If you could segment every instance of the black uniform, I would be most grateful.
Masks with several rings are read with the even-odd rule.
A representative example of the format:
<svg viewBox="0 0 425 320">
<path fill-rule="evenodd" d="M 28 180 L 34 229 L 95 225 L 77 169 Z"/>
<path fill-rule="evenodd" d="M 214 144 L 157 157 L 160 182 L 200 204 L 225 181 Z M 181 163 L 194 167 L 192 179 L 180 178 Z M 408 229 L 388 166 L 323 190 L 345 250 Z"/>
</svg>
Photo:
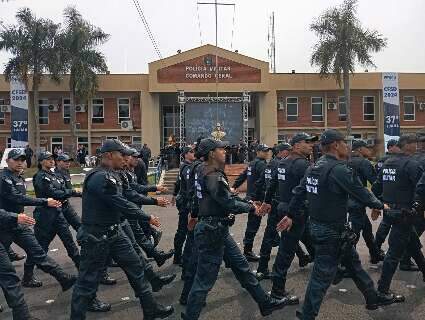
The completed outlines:
<svg viewBox="0 0 425 320">
<path fill-rule="evenodd" d="M 141 211 L 137 205 L 129 202 L 123 197 L 122 183 L 119 176 L 114 171 L 101 166 L 88 173 L 84 185 L 82 204 L 82 225 L 78 234 L 78 239 L 81 244 L 81 262 L 78 279 L 72 296 L 71 319 L 85 319 L 87 305 L 94 296 L 97 290 L 99 277 L 110 254 L 125 272 L 130 283 L 143 308 L 144 318 L 149 320 L 154 319 L 154 315 L 161 307 L 154 301 L 151 289 L 144 275 L 144 266 L 131 244 L 129 239 L 124 233 L 120 225 L 122 214 L 131 215 L 135 218 L 144 221 L 150 220 L 150 216 Z"/>
<path fill-rule="evenodd" d="M 36 239 L 33 232 L 29 227 L 19 225 L 15 227 L 7 227 L 9 226 L 0 227 L 0 241 L 5 248 L 8 248 L 13 241 L 27 253 L 27 261 L 24 268 L 23 286 L 29 285 L 34 282 L 33 278 L 33 263 L 35 263 L 39 269 L 53 276 L 61 285 L 63 290 L 68 290 L 76 280 L 62 270 L 54 260 L 47 255 Z M 10 212 L 19 213 L 24 212 L 24 206 L 47 206 L 47 199 L 33 198 L 26 195 L 26 187 L 24 178 L 20 175 L 16 174 L 5 167 L 0 176 L 0 208 Z M 42 282 L 37 282 L 36 286 L 40 286 Z"/>
<path fill-rule="evenodd" d="M 174 261 L 175 264 L 180 264 L 182 255 L 183 246 L 186 240 L 188 219 L 188 215 L 190 211 L 189 186 L 191 163 L 185 160 L 180 166 L 179 173 L 175 185 L 173 196 L 176 197 L 176 204 L 178 211 L 179 215 L 178 226 L 174 239 L 174 248 L 175 252 Z"/>
<path fill-rule="evenodd" d="M 62 201 L 62 212 L 65 218 L 71 227 L 77 232 L 81 224 L 81 219 L 78 215 L 73 207 L 69 201 Z M 80 197 L 82 196 L 81 192 L 78 192 L 73 189 L 73 187 L 69 171 L 64 169 L 55 168 L 54 172 L 60 182 L 65 185 L 66 190 L 71 190 L 71 197 Z"/>
<path fill-rule="evenodd" d="M 247 180 L 247 188 L 246 199 L 254 201 L 262 201 L 264 197 L 265 186 L 264 175 L 267 163 L 266 160 L 257 157 L 252 161 L 251 161 L 246 169 L 238 176 L 233 185 L 233 188 L 238 188 Z M 254 214 L 255 213 L 250 213 L 248 217 L 247 225 L 243 241 L 244 245 L 244 253 L 252 253 L 254 240 L 261 224 L 262 217 Z"/>
<path fill-rule="evenodd" d="M 361 233 L 368 248 L 371 259 L 371 262 L 375 264 L 383 260 L 380 250 L 376 244 L 375 241 L 370 220 L 366 213 L 366 208 L 363 204 L 358 202 L 355 198 L 350 198 L 348 204 L 349 219 L 352 225 L 353 230 L 357 236 L 357 243 L 360 238 Z M 376 172 L 371 162 L 360 155 L 353 153 L 348 162 L 348 166 L 352 168 L 354 173 L 358 176 L 364 187 L 367 187 L 367 183 L 373 184 L 376 180 Z"/>
<path fill-rule="evenodd" d="M 412 156 L 405 154 L 398 154 L 386 161 L 373 187 L 375 194 L 382 194 L 383 201 L 390 206 L 390 210 L 384 211 L 384 216 L 387 216 L 387 220 L 391 222 L 392 226 L 388 241 L 389 247 L 384 260 L 381 277 L 378 283 L 378 291 L 385 293 L 389 291 L 392 279 L 395 272 L 405 250 L 412 256 L 421 272 L 425 275 L 425 260 L 421 250 L 421 243 L 412 222 L 406 217 L 411 210 L 415 199 L 415 188 L 423 172 L 423 170 Z"/>
<path fill-rule="evenodd" d="M 271 314 L 272 309 L 268 306 L 273 305 L 275 309 L 283 307 L 287 301 L 278 302 L 270 298 L 261 287 L 236 243 L 229 232 L 229 214 L 238 214 L 256 210 L 251 204 L 233 195 L 230 191 L 226 175 L 223 171 L 209 168 L 205 166 L 200 177 L 197 192 L 199 204 L 199 221 L 195 228 L 195 243 L 199 251 L 198 264 L 195 278 L 188 298 L 185 319 L 192 320 L 198 319 L 206 300 L 207 295 L 214 285 L 216 281 L 224 255 L 226 255 L 237 279 L 259 305 L 263 315 Z"/>
<path fill-rule="evenodd" d="M 282 232 L 278 252 L 273 267 L 272 277 L 273 281 L 272 295 L 279 297 L 288 295 L 285 290 L 287 273 L 299 246 L 299 241 L 302 240 L 313 257 L 314 251 L 308 231 L 304 230 L 308 220 L 308 213 L 307 209 L 303 209 L 303 219 L 296 223 L 292 229 L 287 232 Z M 292 191 L 300 182 L 310 164 L 307 159 L 299 155 L 293 155 L 279 162 L 278 168 L 273 176 L 269 187 L 266 192 L 265 202 L 269 204 L 272 200 L 272 195 L 276 193 L 278 202 L 277 213 L 280 219 L 288 214 L 288 207 L 292 197 Z M 291 296 L 292 303 L 298 303 L 298 298 Z"/>
<path fill-rule="evenodd" d="M 80 261 L 80 257 L 78 248 L 69 229 L 69 225 L 64 216 L 61 208 L 52 208 L 41 206 L 37 206 L 34 212 L 36 223 L 34 227 L 34 233 L 37 240 L 47 254 L 50 244 L 57 234 L 60 238 L 68 254 L 78 269 Z M 75 192 L 71 189 L 67 189 L 63 180 L 57 177 L 53 171 L 39 170 L 33 178 L 34 191 L 38 198 L 52 198 L 62 202 L 67 208 L 69 199 Z M 31 267 L 29 261 L 27 261 L 27 268 Z"/>
<path fill-rule="evenodd" d="M 321 303 L 328 289 L 336 274 L 342 247 L 342 237 L 347 219 L 347 206 L 348 196 L 355 198 L 359 202 L 372 208 L 382 209 L 384 205 L 366 189 L 343 161 L 338 160 L 333 156 L 328 154 L 321 157 L 314 166 L 309 168 L 301 182 L 294 190 L 294 195 L 289 205 L 288 215 L 294 220 L 294 226 L 304 220 L 303 214 L 304 200 L 308 200 L 308 211 L 310 215 L 310 222 L 311 234 L 315 248 L 315 256 L 314 265 L 305 296 L 301 319 L 313 319 L 318 315 Z M 357 252 L 352 244 L 347 243 L 344 256 L 343 263 L 352 276 L 353 280 L 366 299 L 367 307 L 372 310 L 377 308 L 378 297 L 372 280 L 363 269 Z"/>
<path fill-rule="evenodd" d="M 13 319 L 16 320 L 23 320 L 30 319 L 30 315 L 28 307 L 24 299 L 24 295 L 20 284 L 20 280 L 16 273 L 15 269 L 10 260 L 4 245 L 0 241 L 0 286 L 2 289 L 8 305 L 12 309 Z M 17 214 L 0 209 L 0 217 L 1 233 L 4 230 L 17 228 Z"/>
</svg>

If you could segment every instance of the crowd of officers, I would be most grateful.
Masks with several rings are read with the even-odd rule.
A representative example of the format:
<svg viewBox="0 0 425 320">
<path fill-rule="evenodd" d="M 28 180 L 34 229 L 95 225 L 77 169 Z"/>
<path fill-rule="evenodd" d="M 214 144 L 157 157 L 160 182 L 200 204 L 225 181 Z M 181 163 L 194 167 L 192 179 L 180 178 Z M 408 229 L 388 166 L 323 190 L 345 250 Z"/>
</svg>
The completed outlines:
<svg viewBox="0 0 425 320">
<path fill-rule="evenodd" d="M 425 260 L 419 238 L 425 230 L 424 204 L 425 200 L 425 139 L 407 135 L 388 142 L 388 153 L 373 166 L 369 159 L 372 155 L 369 146 L 362 140 L 354 141 L 350 149 L 340 131 L 328 129 L 319 137 L 298 132 L 290 141 L 276 146 L 273 159 L 269 160 L 271 148 L 263 144 L 257 144 L 255 157 L 231 186 L 225 174 L 226 144 L 209 138 L 182 149 L 182 162 L 171 202 L 178 209 L 179 219 L 173 250 L 166 252 L 158 249 L 160 221 L 157 216 L 146 214 L 143 205 L 169 206 L 170 201 L 163 197 L 150 197 L 147 192 L 168 191 L 163 186 L 149 185 L 138 151 L 113 138 L 102 144 L 100 165 L 86 174 L 82 192 L 73 189 L 69 172 L 71 158 L 64 153 L 55 160 L 49 151 L 38 155 L 38 172 L 32 177 L 36 197 L 28 197 L 23 176 L 25 153 L 19 149 L 12 149 L 7 156 L 7 166 L 0 175 L 0 283 L 14 320 L 33 319 L 24 298 L 21 286 L 36 288 L 43 285 L 34 275 L 34 265 L 54 277 L 65 292 L 73 287 L 70 319 L 86 319 L 86 312 L 108 312 L 112 305 L 97 299 L 98 284 L 113 285 L 117 282 L 107 274 L 108 267 L 117 266 L 124 270 L 135 295 L 139 300 L 145 320 L 165 319 L 174 312 L 173 307 L 159 304 L 153 294 L 175 279 L 175 274 L 161 275 L 151 266 L 155 262 L 159 267 L 174 255 L 174 264 L 181 266 L 184 284 L 179 301 L 186 309 L 181 319 L 194 320 L 199 318 L 209 292 L 215 284 L 223 261 L 256 302 L 263 317 L 290 305 L 298 305 L 300 299 L 286 290 L 287 274 L 296 254 L 300 267 L 314 263 L 301 309 L 295 313 L 299 319 L 316 319 L 327 290 L 331 284 L 337 284 L 345 277 L 351 278 L 362 293 L 368 310 L 405 301 L 405 297 L 390 290 L 392 279 L 397 269 L 422 272 L 425 282 Z M 57 234 L 78 271 L 78 276 L 68 274 L 48 253 L 50 244 Z M 383 261 L 382 273 L 376 286 L 362 265 L 355 247 L 362 235 L 368 248 L 372 265 Z M 229 231 L 237 214 L 248 213 L 242 252 Z M 12 242 L 22 248 L 27 257 L 21 282 L 11 261 L 25 259 L 11 249 Z M 259 256 L 254 253 L 253 246 L 262 218 L 268 216 Z M 80 218 L 68 200 L 72 197 L 82 197 L 82 214 Z M 371 219 L 376 220 L 383 214 L 377 233 L 373 234 L 367 208 L 371 208 Z M 259 283 L 266 278 L 272 280 L 272 290 L 267 294 Z M 314 162 L 313 149 L 320 143 L 322 156 Z M 273 247 L 278 247 L 277 255 L 270 272 L 270 256 Z M 239 189 L 246 180 L 247 186 L 246 198 L 238 197 Z M 25 214 L 25 206 L 35 206 L 33 218 Z M 385 254 L 380 248 L 387 237 L 389 248 Z M 258 262 L 257 272 L 252 272 L 248 262 Z M 70 226 L 78 232 L 75 240 L 71 234 Z"/>
</svg>

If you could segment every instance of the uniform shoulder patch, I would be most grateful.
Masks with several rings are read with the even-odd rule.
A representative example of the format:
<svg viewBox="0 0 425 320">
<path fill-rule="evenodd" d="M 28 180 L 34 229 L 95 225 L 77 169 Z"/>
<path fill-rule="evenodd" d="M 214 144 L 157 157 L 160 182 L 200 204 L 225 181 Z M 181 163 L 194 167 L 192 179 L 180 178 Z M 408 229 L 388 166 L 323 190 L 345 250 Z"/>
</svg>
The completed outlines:
<svg viewBox="0 0 425 320">
<path fill-rule="evenodd" d="M 218 175 L 217 179 L 219 182 L 223 182 L 227 187 L 229 185 L 227 179 L 222 175 Z"/>
<path fill-rule="evenodd" d="M 42 178 L 47 181 L 51 181 L 51 179 L 49 177 L 45 176 Z"/>
<path fill-rule="evenodd" d="M 9 184 L 12 185 L 13 185 L 13 183 L 11 179 L 7 178 L 5 178 L 4 181 Z"/>
</svg>

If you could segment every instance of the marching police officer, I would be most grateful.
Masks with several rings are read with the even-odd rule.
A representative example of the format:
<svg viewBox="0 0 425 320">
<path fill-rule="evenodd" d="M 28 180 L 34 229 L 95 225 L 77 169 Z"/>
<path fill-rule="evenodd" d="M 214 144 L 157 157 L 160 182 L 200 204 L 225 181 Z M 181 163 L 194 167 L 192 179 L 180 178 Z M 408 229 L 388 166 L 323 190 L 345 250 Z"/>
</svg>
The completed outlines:
<svg viewBox="0 0 425 320">
<path fill-rule="evenodd" d="M 387 143 L 387 151 L 384 156 L 380 157 L 377 162 L 375 168 L 376 172 L 379 173 L 385 161 L 387 160 L 395 154 L 400 153 L 400 149 L 398 145 L 398 140 L 394 139 L 390 139 Z"/>
<path fill-rule="evenodd" d="M 422 246 L 414 226 L 415 219 L 411 218 L 412 213 L 412 209 L 415 199 L 415 188 L 423 173 L 423 169 L 416 160 L 412 157 L 416 150 L 417 138 L 413 135 L 405 135 L 400 137 L 398 144 L 402 152 L 388 159 L 383 165 L 382 169 L 373 187 L 375 194 L 382 194 L 382 201 L 389 206 L 389 209 L 384 211 L 384 215 L 391 224 L 391 229 L 388 240 L 389 248 L 384 259 L 381 276 L 378 282 L 378 289 L 381 293 L 385 293 L 389 292 L 392 279 L 402 256 L 406 249 L 410 256 L 412 256 L 423 275 L 425 280 L 425 259 L 421 249 Z M 404 301 L 404 297 L 400 295 L 400 300 Z"/>
<path fill-rule="evenodd" d="M 379 306 L 393 303 L 396 298 L 392 295 L 378 294 L 370 277 L 363 269 L 357 253 L 351 241 L 351 236 L 347 237 L 343 235 L 351 232 L 346 228 L 347 216 L 347 206 L 348 196 L 354 197 L 360 202 L 372 208 L 381 209 L 385 206 L 363 186 L 345 162 L 348 156 L 348 148 L 341 133 L 333 129 L 329 129 L 324 131 L 320 139 L 323 156 L 316 162 L 314 166 L 307 169 L 306 173 L 299 186 L 294 189 L 294 195 L 290 202 L 287 215 L 278 225 L 279 230 L 284 231 L 290 230 L 303 220 L 302 210 L 307 199 L 310 218 L 310 224 L 311 234 L 315 248 L 315 256 L 314 265 L 306 292 L 302 312 L 297 312 L 298 318 L 305 320 L 313 319 L 317 317 L 323 299 L 336 274 L 341 252 L 344 251 L 344 258 L 343 263 L 350 272 L 356 285 L 365 297 L 367 309 L 374 310 Z"/>
<path fill-rule="evenodd" d="M 34 278 L 32 265 L 35 263 L 39 269 L 53 276 L 60 284 L 63 291 L 69 290 L 74 284 L 76 277 L 69 275 L 51 258 L 46 253 L 37 241 L 32 230 L 25 226 L 19 225 L 13 228 L 4 226 L 1 226 L 0 241 L 6 249 L 14 242 L 26 252 L 27 256 L 27 261 L 24 267 L 24 274 L 22 284 L 25 287 L 39 287 L 43 284 Z M 32 198 L 26 195 L 26 188 L 25 181 L 22 175 L 25 162 L 25 153 L 19 149 L 11 149 L 7 156 L 7 163 L 8 167 L 3 170 L 0 176 L 0 208 L 18 214 L 24 212 L 24 206 L 46 206 L 54 208 L 60 207 L 60 202 L 50 198 Z"/>
<path fill-rule="evenodd" d="M 34 229 L 34 233 L 40 245 L 47 253 L 50 244 L 57 234 L 60 238 L 69 256 L 74 263 L 77 269 L 79 268 L 80 256 L 78 248 L 69 229 L 69 225 L 64 216 L 61 208 L 51 208 L 39 206 L 35 210 L 34 215 L 36 222 Z M 61 202 L 62 205 L 68 206 L 68 199 L 75 194 L 72 189 L 67 189 L 63 181 L 58 178 L 53 171 L 55 164 L 52 153 L 46 151 L 41 153 L 38 157 L 39 165 L 38 163 L 39 170 L 33 177 L 34 190 L 37 198 L 52 198 Z M 30 268 L 29 262 L 26 268 Z"/>
<path fill-rule="evenodd" d="M 7 251 L 2 243 L 0 241 L 0 286 L 2 289 L 8 305 L 12 310 L 12 315 L 14 320 L 37 320 L 36 318 L 31 316 L 27 305 L 25 301 L 23 292 L 20 284 L 20 280 L 9 258 Z M 30 226 L 35 224 L 35 220 L 23 213 L 16 213 L 8 212 L 0 208 L 0 223 L 3 229 L 11 229 L 15 228 L 19 225 Z"/>
<path fill-rule="evenodd" d="M 300 182 L 310 164 L 308 159 L 312 152 L 313 142 L 318 140 L 318 136 L 311 136 L 305 133 L 298 133 L 293 136 L 290 142 L 292 147 L 292 151 L 288 157 L 280 162 L 267 190 L 266 189 L 265 203 L 271 204 L 271 196 L 277 188 L 278 198 L 278 205 L 277 209 L 279 217 L 282 218 L 288 214 L 288 206 L 292 197 L 292 189 L 296 187 Z M 273 271 L 271 275 L 273 284 L 271 293 L 272 297 L 279 299 L 287 297 L 290 304 L 294 305 L 299 303 L 298 297 L 290 295 L 285 291 L 286 283 L 286 277 L 301 239 L 306 243 L 306 247 L 313 253 L 311 241 L 309 238 L 309 231 L 304 230 L 308 220 L 308 211 L 304 209 L 303 219 L 287 232 L 282 233 L 278 251 L 273 267 Z"/>
<path fill-rule="evenodd" d="M 172 204 L 177 206 L 179 216 L 178 223 L 178 227 L 174 239 L 174 250 L 175 250 L 173 263 L 180 265 L 182 264 L 182 254 L 183 246 L 186 240 L 188 219 L 190 205 L 190 201 L 188 192 L 189 186 L 191 164 L 195 158 L 193 148 L 189 146 L 182 148 L 182 153 L 184 160 L 180 166 L 179 174 L 176 181 L 172 200 Z"/>
<path fill-rule="evenodd" d="M 269 155 L 269 151 L 273 149 L 263 143 L 256 146 L 257 155 L 255 159 L 251 161 L 247 167 L 236 179 L 232 187 L 236 191 L 247 180 L 247 187 L 246 200 L 253 201 L 262 201 L 264 197 L 265 186 L 264 175 L 267 164 L 266 161 Z M 259 261 L 260 257 L 253 252 L 253 246 L 255 237 L 261 224 L 262 216 L 253 213 L 249 213 L 247 223 L 245 234 L 243 241 L 244 247 L 244 254 L 248 261 L 254 262 Z"/>
<path fill-rule="evenodd" d="M 58 179 L 65 187 L 65 188 L 69 194 L 70 192 L 72 197 L 80 197 L 82 196 L 81 192 L 74 190 L 72 183 L 71 178 L 69 171 L 70 165 L 73 160 L 67 153 L 63 153 L 57 156 L 56 163 L 56 167 L 54 172 Z M 77 232 L 81 224 L 81 219 L 78 215 L 73 207 L 68 200 L 62 201 L 62 211 L 63 215 L 71 227 Z"/>
<path fill-rule="evenodd" d="M 357 242 L 360 238 L 361 233 L 368 248 L 372 264 L 376 264 L 384 259 L 384 254 L 376 245 L 371 223 L 366 213 L 366 207 L 354 198 L 350 198 L 348 205 L 349 219 L 352 225 L 353 230 L 357 236 Z M 348 161 L 348 165 L 359 178 L 365 188 L 368 182 L 372 185 L 376 180 L 376 170 L 368 159 L 371 155 L 371 152 L 366 142 L 362 140 L 354 140 L 352 144 L 352 153 L 350 158 Z"/>
<path fill-rule="evenodd" d="M 128 238 L 122 231 L 121 224 L 122 213 L 132 215 L 138 219 L 151 222 L 159 227 L 159 220 L 152 216 L 147 215 L 137 206 L 124 198 L 122 192 L 122 182 L 115 170 L 122 170 L 124 165 L 123 155 L 126 151 L 126 147 L 117 139 L 106 139 L 100 150 L 102 154 L 101 165 L 87 174 L 84 184 L 82 204 L 82 224 L 78 234 L 78 239 L 81 244 L 81 261 L 78 279 L 72 296 L 71 319 L 84 319 L 89 301 L 93 298 L 98 286 L 99 275 L 102 271 L 109 256 L 113 258 L 125 272 L 135 294 L 139 298 L 143 311 L 144 319 L 149 320 L 160 318 L 166 318 L 175 311 L 171 306 L 165 307 L 157 303 L 152 296 L 152 291 L 144 275 L 144 268 L 143 263 L 137 255 Z"/>
<path fill-rule="evenodd" d="M 228 215 L 246 212 L 255 213 L 259 208 L 250 203 L 239 198 L 231 193 L 227 179 L 223 170 L 225 165 L 226 152 L 224 143 L 211 139 L 205 139 L 200 142 L 198 152 L 203 155 L 206 161 L 200 176 L 197 194 L 199 203 L 199 220 L 195 228 L 195 243 L 199 252 L 197 271 L 187 302 L 186 314 L 182 314 L 183 319 L 195 320 L 199 318 L 208 293 L 213 287 L 218 275 L 224 254 L 226 254 L 233 272 L 240 283 L 251 295 L 258 304 L 263 316 L 270 314 L 275 310 L 283 308 L 287 303 L 286 299 L 278 300 L 272 298 L 266 294 L 253 274 L 250 270 L 249 265 L 229 232 L 229 227 L 235 219 Z"/>
</svg>

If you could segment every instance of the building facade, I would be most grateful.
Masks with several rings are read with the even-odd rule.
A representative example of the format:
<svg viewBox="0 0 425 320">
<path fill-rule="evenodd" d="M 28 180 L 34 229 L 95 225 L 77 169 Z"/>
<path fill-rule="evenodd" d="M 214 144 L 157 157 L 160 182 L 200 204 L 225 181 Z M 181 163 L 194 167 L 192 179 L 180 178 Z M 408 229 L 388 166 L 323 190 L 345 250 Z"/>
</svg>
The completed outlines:
<svg viewBox="0 0 425 320">
<path fill-rule="evenodd" d="M 233 137 L 242 136 L 242 124 L 241 106 L 225 99 L 218 103 L 202 100 L 186 107 L 184 115 L 186 120 L 180 127 L 182 116 L 178 98 L 178 91 L 189 97 L 241 97 L 244 92 L 249 92 L 250 98 L 248 109 L 248 139 L 256 138 L 270 145 L 287 140 L 298 130 L 318 134 L 326 128 L 346 129 L 346 109 L 342 90 L 333 78 L 320 78 L 319 74 L 269 73 L 269 63 L 209 45 L 205 45 L 149 64 L 149 74 L 108 74 L 99 76 L 99 90 L 90 102 L 77 102 L 76 125 L 77 143 L 84 145 L 93 153 L 105 138 L 116 137 L 130 144 L 148 143 L 155 155 L 171 135 L 179 137 L 181 128 L 185 137 L 208 136 L 212 128 L 218 123 Z M 358 73 L 351 77 L 351 110 L 353 134 L 356 138 L 383 141 L 383 112 L 382 73 Z M 59 146 L 66 151 L 71 146 L 68 80 L 66 76 L 59 85 L 44 79 L 40 87 L 39 100 L 39 115 L 41 146 L 49 150 Z M 401 74 L 399 75 L 400 101 L 400 124 L 402 133 L 415 133 L 425 128 L 425 74 Z M 7 107 L 10 103 L 9 95 L 10 85 L 0 75 L 0 105 L 4 107 L 0 111 L 0 149 L 10 146 L 10 114 Z M 30 143 L 32 135 L 29 127 Z"/>
</svg>

